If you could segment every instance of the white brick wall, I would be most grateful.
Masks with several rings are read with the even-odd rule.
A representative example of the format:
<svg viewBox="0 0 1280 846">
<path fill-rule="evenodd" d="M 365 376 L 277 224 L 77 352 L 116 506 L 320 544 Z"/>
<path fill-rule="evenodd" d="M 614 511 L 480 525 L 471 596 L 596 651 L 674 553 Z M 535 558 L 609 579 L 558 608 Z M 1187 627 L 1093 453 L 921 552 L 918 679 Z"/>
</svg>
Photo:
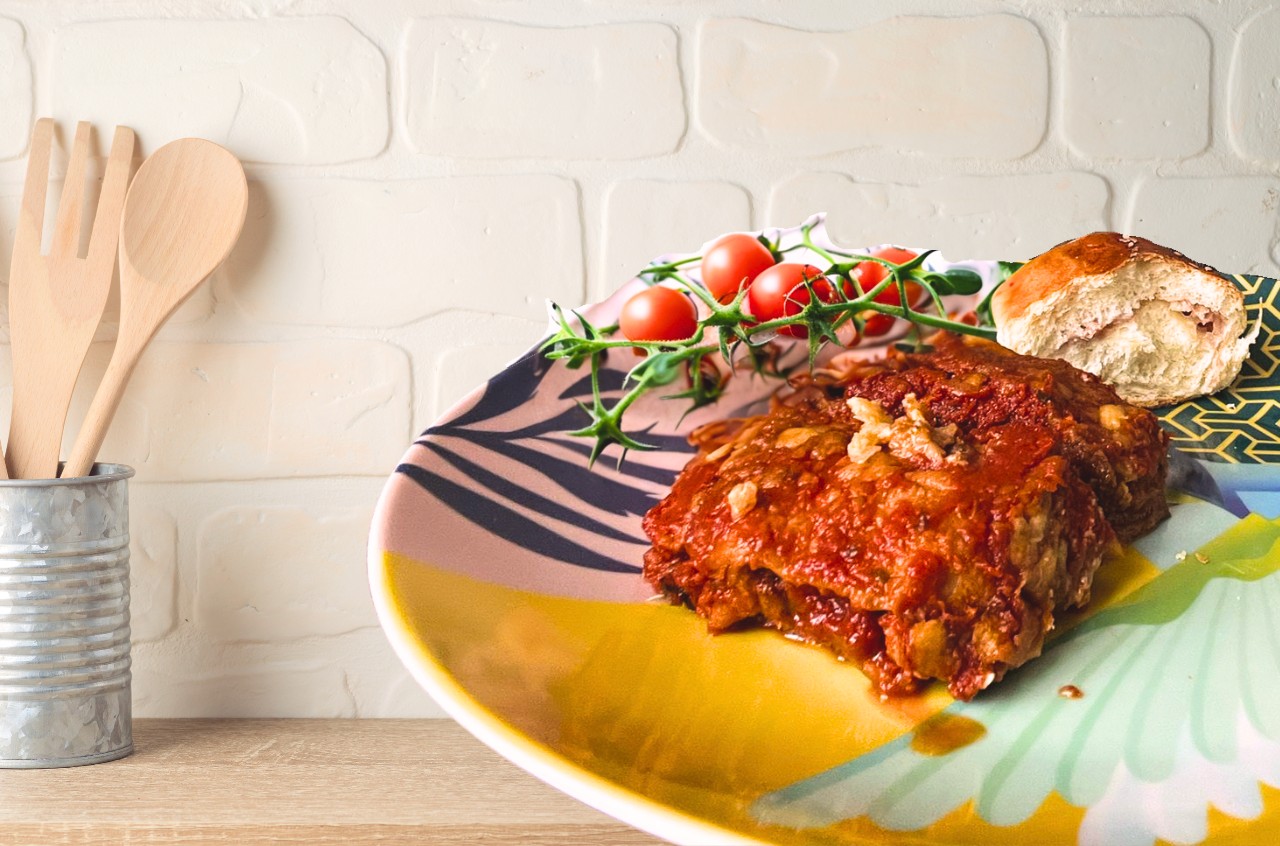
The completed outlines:
<svg viewBox="0 0 1280 846">
<path fill-rule="evenodd" d="M 159 139 L 195 135 L 232 147 L 245 161 L 313 165 L 369 158 L 383 151 L 388 133 L 385 62 L 380 51 L 344 19 L 324 17 L 293 17 L 258 20 L 114 20 L 57 27 L 52 33 L 48 111 L 106 124 L 119 120 L 143 135 Z"/>
<path fill-rule="evenodd" d="M 1210 138 L 1210 37 L 1198 23 L 1187 17 L 1139 17 L 1095 16 L 1068 20 L 1065 32 L 1064 78 L 1065 134 L 1073 151 L 1086 158 L 1150 160 L 1186 158 L 1203 151 Z M 1078 102 L 1091 104 L 1088 109 L 1071 107 Z"/>
<path fill-rule="evenodd" d="M 470 158 L 618 160 L 657 156 L 675 151 L 685 124 L 675 31 L 659 23 L 633 23 L 584 27 L 530 27 L 483 20 L 432 18 L 413 21 L 406 35 L 403 61 L 406 78 L 403 99 L 407 134 L 415 148 L 425 154 Z"/>
<path fill-rule="evenodd" d="M 706 135 L 729 148 L 739 147 L 766 155 L 783 151 L 801 155 L 819 155 L 867 148 L 943 156 L 1019 157 L 1034 150 L 1042 134 L 1048 100 L 1046 48 L 1034 23 L 1008 14 L 949 17 L 899 17 L 840 32 L 817 32 L 747 20 L 709 20 L 700 25 L 696 111 Z M 885 86 L 885 72 L 893 79 L 892 89 Z"/>
<path fill-rule="evenodd" d="M 653 253 L 693 248 L 727 229 L 790 224 L 827 209 L 835 236 L 852 245 L 891 241 L 940 247 L 949 257 L 1027 258 L 1059 241 L 1101 226 L 1133 230 L 1230 270 L 1279 273 L 1280 8 L 1245 0 L 1084 0 L 1071 4 L 985 0 L 697 0 L 581 0 L 352 3 L 348 0 L 126 0 L 47 3 L 0 0 L 0 278 L 5 282 L 27 138 L 34 115 L 133 125 L 146 152 L 184 133 L 213 138 L 246 159 L 251 181 L 249 228 L 230 261 L 163 332 L 132 383 L 104 455 L 139 467 L 133 493 L 137 713 L 142 715 L 408 715 L 441 713 L 405 676 L 378 630 L 362 585 L 368 510 L 412 435 L 542 333 L 544 296 L 575 304 L 607 293 Z M 0 415 L 9 409 L 8 351 L 0 343 Z M 94 352 L 88 372 L 102 371 L 106 345 Z M 99 338 L 111 340 L 112 310 Z M 76 398 L 72 427 L 88 398 Z"/>
</svg>

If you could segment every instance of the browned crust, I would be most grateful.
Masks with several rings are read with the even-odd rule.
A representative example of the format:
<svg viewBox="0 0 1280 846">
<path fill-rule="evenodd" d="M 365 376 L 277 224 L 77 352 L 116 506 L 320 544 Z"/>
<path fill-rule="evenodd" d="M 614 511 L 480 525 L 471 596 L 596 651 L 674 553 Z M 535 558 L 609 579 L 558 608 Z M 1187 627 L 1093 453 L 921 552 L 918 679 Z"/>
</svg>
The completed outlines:
<svg viewBox="0 0 1280 846">
<path fill-rule="evenodd" d="M 1139 261 L 1153 261 L 1184 265 L 1210 275 L 1235 291 L 1235 286 L 1223 279 L 1222 274 L 1211 266 L 1189 259 L 1181 253 L 1141 237 L 1111 232 L 1096 232 L 1059 245 L 1029 261 L 1009 278 L 994 294 L 992 300 L 992 313 L 998 327 L 1022 317 L 1033 304 L 1080 278 L 1110 273 L 1127 264 Z"/>
</svg>

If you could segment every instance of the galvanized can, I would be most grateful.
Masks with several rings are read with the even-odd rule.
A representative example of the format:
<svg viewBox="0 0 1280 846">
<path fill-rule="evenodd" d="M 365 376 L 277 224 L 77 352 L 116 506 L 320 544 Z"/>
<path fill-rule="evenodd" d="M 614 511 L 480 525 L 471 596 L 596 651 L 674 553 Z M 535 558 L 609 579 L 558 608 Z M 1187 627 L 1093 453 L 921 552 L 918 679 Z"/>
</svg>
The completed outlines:
<svg viewBox="0 0 1280 846">
<path fill-rule="evenodd" d="M 132 752 L 129 602 L 129 548 L 127 480 L 135 471 L 125 465 L 97 464 L 88 478 L 0 481 L 0 768 L 39 768 L 93 764 L 124 757 Z"/>
</svg>

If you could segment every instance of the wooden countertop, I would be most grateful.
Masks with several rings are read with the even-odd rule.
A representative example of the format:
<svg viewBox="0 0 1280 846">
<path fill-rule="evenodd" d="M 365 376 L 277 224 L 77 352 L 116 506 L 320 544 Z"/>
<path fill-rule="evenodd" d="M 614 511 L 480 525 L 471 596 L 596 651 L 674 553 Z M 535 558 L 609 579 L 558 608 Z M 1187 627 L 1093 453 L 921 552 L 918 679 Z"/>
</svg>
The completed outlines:
<svg viewBox="0 0 1280 846">
<path fill-rule="evenodd" d="M 589 844 L 603 846 L 662 843 L 555 790 L 512 765 L 449 720 L 135 720 L 136 753 L 128 759 L 94 766 L 52 770 L 0 770 L 0 844 L 97 844 L 111 846 L 128 843 L 307 844 Z"/>
</svg>

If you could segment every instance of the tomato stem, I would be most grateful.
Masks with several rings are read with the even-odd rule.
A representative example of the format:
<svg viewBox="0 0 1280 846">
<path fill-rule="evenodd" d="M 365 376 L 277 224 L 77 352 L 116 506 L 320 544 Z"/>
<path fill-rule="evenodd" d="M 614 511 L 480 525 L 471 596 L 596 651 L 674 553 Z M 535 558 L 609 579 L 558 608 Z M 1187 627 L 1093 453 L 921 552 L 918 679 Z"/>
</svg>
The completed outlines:
<svg viewBox="0 0 1280 846">
<path fill-rule="evenodd" d="M 660 274 L 666 274 L 675 271 L 684 266 L 701 261 L 702 256 L 697 255 L 666 263 L 649 265 L 641 270 L 638 275 L 642 276 Z"/>
<path fill-rule="evenodd" d="M 620 445 L 619 465 L 628 451 L 654 449 L 630 436 L 622 427 L 623 415 L 640 397 L 685 375 L 688 389 L 665 397 L 689 401 L 689 411 L 713 402 L 723 393 L 726 375 L 712 379 L 706 374 L 723 372 L 710 356 L 718 356 L 732 374 L 739 351 L 746 351 L 751 370 L 760 375 L 783 378 L 788 372 L 780 367 L 774 337 L 788 328 L 806 337 L 811 368 L 825 343 L 841 343 L 836 330 L 852 321 L 861 331 L 866 312 L 907 320 L 910 324 L 909 342 L 919 348 L 925 327 L 993 339 L 996 331 L 980 309 L 981 326 L 947 318 L 943 294 L 975 292 L 980 281 L 971 270 L 930 271 L 923 266 L 931 250 L 901 262 L 820 246 L 812 240 L 812 225 L 801 227 L 801 242 L 784 249 L 773 239 L 766 246 L 778 259 L 796 249 L 807 249 L 831 264 L 821 277 L 801 279 L 807 298 L 791 293 L 785 299 L 799 308 L 780 317 L 757 322 L 746 309 L 748 286 L 742 286 L 730 302 L 719 302 L 709 289 L 680 271 L 702 260 L 700 255 L 647 266 L 637 275 L 649 285 L 666 284 L 691 296 L 700 306 L 695 332 L 683 340 L 644 341 L 618 336 L 618 324 L 597 328 L 575 311 L 576 325 L 557 304 L 552 306 L 556 330 L 539 347 L 545 356 L 574 368 L 591 362 L 591 401 L 578 403 L 590 420 L 586 426 L 568 434 L 594 439 L 589 465 L 611 444 Z M 610 349 L 636 349 L 645 355 L 626 375 L 619 398 L 606 397 L 600 388 L 600 369 Z M 867 290 L 855 268 L 864 263 L 882 264 L 887 273 Z M 908 281 L 924 289 L 937 315 L 915 309 L 909 297 Z M 897 291 L 898 304 L 876 301 L 891 286 Z M 825 277 L 829 282 L 815 287 Z"/>
</svg>

